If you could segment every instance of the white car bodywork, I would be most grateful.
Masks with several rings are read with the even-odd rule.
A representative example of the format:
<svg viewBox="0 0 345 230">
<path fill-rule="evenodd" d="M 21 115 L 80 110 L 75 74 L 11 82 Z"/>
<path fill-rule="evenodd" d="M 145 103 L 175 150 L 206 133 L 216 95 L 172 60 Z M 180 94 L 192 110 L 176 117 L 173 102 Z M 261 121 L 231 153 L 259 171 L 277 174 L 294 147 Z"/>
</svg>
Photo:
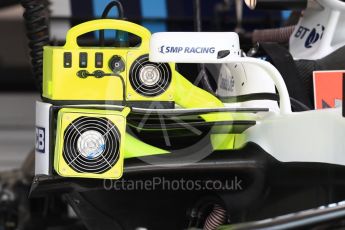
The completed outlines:
<svg viewBox="0 0 345 230">
<path fill-rule="evenodd" d="M 295 60 L 302 59 L 313 60 L 320 59 L 324 57 L 345 45 L 345 2 L 338 0 L 309 0 L 307 9 L 302 12 L 302 16 L 297 24 L 293 33 L 290 37 L 289 48 L 290 46 L 290 52 Z"/>
<path fill-rule="evenodd" d="M 150 60 L 160 62 L 169 61 L 173 62 L 202 63 L 223 63 L 222 67 L 224 72 L 234 76 L 237 75 L 234 70 L 234 65 L 239 65 L 250 79 L 247 79 L 248 87 L 239 91 L 235 91 L 232 95 L 246 93 L 268 92 L 272 91 L 271 84 L 274 84 L 280 96 L 280 108 L 277 110 L 270 108 L 270 112 L 266 113 L 259 113 L 257 117 L 257 124 L 251 127 L 244 132 L 244 138 L 240 138 L 236 140 L 236 145 L 241 146 L 249 142 L 253 142 L 259 145 L 268 153 L 278 160 L 284 162 L 320 162 L 341 165 L 345 165 L 345 119 L 342 115 L 341 108 L 320 110 L 314 110 L 303 112 L 292 112 L 290 102 L 289 95 L 286 86 L 282 77 L 276 68 L 268 62 L 259 59 L 244 57 L 229 56 L 218 60 L 216 55 L 210 54 L 204 55 L 202 59 L 198 59 L 197 55 L 191 56 L 187 59 L 182 58 L 183 54 L 163 54 L 151 49 L 150 56 Z M 184 45 L 194 45 L 193 38 L 198 37 L 196 31 L 193 36 L 188 36 L 193 33 L 180 33 L 178 38 L 174 33 L 166 32 L 154 34 L 151 40 L 151 47 L 157 47 L 163 43 L 168 44 L 172 41 L 178 43 L 177 40 L 184 40 Z M 255 101 L 245 106 L 252 107 L 265 106 L 265 101 L 258 105 Z M 226 44 L 232 44 L 239 39 L 234 39 Z M 211 39 L 212 33 L 207 36 Z M 218 33 L 213 36 L 222 36 Z M 198 44 L 201 45 L 202 38 Z M 217 47 L 218 43 L 213 45 Z"/>
</svg>

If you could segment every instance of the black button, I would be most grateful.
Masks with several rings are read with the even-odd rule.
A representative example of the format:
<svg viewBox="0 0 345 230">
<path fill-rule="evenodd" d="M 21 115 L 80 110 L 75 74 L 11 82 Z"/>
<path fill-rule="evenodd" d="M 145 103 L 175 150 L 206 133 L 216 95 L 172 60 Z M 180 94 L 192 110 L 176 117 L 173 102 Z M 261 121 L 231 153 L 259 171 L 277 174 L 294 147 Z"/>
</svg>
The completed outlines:
<svg viewBox="0 0 345 230">
<path fill-rule="evenodd" d="M 79 67 L 82 68 L 86 68 L 87 66 L 87 53 L 85 52 L 81 52 L 79 56 Z"/>
<path fill-rule="evenodd" d="M 96 54 L 95 52 L 95 67 L 98 68 L 103 68 L 103 53 L 101 53 L 97 52 Z"/>
<path fill-rule="evenodd" d="M 65 52 L 64 55 L 64 68 L 71 68 L 72 66 L 72 54 L 69 52 Z"/>
<path fill-rule="evenodd" d="M 115 73 L 119 73 L 124 71 L 125 69 L 125 64 L 121 57 L 117 55 L 115 55 L 110 59 L 109 64 L 109 68 Z"/>
<path fill-rule="evenodd" d="M 222 50 L 218 52 L 217 59 L 221 59 L 224 58 L 230 54 L 230 50 Z"/>
</svg>

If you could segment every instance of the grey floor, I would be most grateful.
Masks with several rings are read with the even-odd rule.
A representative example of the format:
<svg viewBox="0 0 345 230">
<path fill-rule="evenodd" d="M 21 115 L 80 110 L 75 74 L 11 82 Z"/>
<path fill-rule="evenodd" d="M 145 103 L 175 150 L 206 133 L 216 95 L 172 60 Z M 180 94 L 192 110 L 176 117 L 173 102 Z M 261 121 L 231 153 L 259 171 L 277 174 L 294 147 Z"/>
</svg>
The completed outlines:
<svg viewBox="0 0 345 230">
<path fill-rule="evenodd" d="M 29 93 L 1 93 L 0 96 L 0 171 L 8 170 L 19 167 L 29 152 L 33 149 L 35 136 L 34 133 L 35 111 L 35 101 L 39 98 L 37 94 Z"/>
</svg>

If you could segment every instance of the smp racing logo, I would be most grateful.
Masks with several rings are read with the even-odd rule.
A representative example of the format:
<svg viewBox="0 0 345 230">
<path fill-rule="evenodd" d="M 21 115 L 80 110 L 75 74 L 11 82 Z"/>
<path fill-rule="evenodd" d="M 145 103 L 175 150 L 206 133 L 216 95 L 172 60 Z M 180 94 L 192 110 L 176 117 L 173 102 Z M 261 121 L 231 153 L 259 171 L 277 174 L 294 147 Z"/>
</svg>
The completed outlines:
<svg viewBox="0 0 345 230">
<path fill-rule="evenodd" d="M 174 53 L 181 54 L 179 53 L 191 54 L 189 53 L 198 54 L 206 54 L 210 53 L 211 54 L 215 53 L 215 47 L 186 47 L 170 46 L 166 46 L 164 45 L 159 48 L 159 52 L 163 54 L 170 53 Z"/>
<path fill-rule="evenodd" d="M 305 39 L 305 43 L 304 44 L 305 48 L 312 48 L 315 43 L 322 39 L 325 28 L 323 25 L 317 24 L 317 26 L 312 29 L 302 26 L 300 26 L 294 36 L 297 38 L 304 39 Z"/>
</svg>

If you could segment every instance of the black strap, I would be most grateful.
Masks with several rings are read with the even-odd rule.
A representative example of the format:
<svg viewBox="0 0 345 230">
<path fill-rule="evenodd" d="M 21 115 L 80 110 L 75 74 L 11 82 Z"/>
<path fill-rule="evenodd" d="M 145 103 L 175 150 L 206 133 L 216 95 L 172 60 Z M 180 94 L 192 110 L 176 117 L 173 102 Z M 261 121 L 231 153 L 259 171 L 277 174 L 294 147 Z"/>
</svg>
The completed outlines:
<svg viewBox="0 0 345 230">
<path fill-rule="evenodd" d="M 290 96 L 303 103 L 307 106 L 311 108 L 312 106 L 312 102 L 309 98 L 300 76 L 293 59 L 291 55 L 288 50 L 284 47 L 276 43 L 261 43 L 260 45 L 262 48 L 270 58 L 272 63 L 278 70 L 282 75 L 287 87 Z"/>
</svg>

